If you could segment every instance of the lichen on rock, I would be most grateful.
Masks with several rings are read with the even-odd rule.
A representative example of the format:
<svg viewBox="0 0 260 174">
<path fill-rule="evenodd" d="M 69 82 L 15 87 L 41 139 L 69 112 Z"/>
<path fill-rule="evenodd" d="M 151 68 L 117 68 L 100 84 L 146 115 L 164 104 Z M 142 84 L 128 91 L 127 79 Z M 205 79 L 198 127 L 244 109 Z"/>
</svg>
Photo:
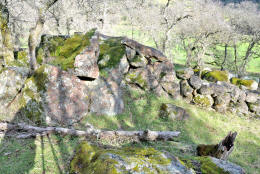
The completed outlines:
<svg viewBox="0 0 260 174">
<path fill-rule="evenodd" d="M 215 71 L 206 72 L 206 73 L 202 75 L 202 78 L 212 82 L 223 81 L 227 82 L 228 80 L 228 72 L 224 71 L 215 70 Z"/>
<path fill-rule="evenodd" d="M 70 164 L 70 173 L 76 173 L 83 174 L 88 173 L 99 174 L 103 173 L 112 174 L 116 174 L 133 173 L 137 174 L 146 173 L 153 173 L 172 174 L 179 173 L 188 174 L 192 174 L 192 171 L 181 164 L 181 162 L 176 158 L 168 153 L 163 153 L 159 151 L 152 148 L 127 147 L 116 149 L 106 149 L 88 144 L 88 142 L 82 142 L 79 146 Z"/>
</svg>

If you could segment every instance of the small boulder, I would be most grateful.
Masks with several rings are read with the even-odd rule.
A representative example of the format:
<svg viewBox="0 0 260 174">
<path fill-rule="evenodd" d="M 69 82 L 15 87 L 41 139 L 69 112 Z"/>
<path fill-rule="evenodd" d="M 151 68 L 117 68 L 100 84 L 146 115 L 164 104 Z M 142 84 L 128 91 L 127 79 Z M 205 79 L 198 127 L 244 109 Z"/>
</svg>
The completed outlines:
<svg viewBox="0 0 260 174">
<path fill-rule="evenodd" d="M 175 83 L 176 82 L 169 83 L 171 82 L 164 82 L 162 83 L 161 84 L 161 85 L 164 90 L 165 91 L 171 96 L 174 98 L 179 98 L 180 94 L 180 88 L 179 84 Z"/>
<path fill-rule="evenodd" d="M 189 80 L 190 85 L 195 89 L 199 89 L 202 85 L 202 81 L 198 76 L 194 75 L 193 74 Z"/>
<path fill-rule="evenodd" d="M 193 97 L 193 88 L 190 87 L 187 81 L 188 80 L 182 80 L 180 83 L 180 92 L 182 96 L 184 96 L 185 99 L 188 100 L 189 103 L 192 99 Z"/>
<path fill-rule="evenodd" d="M 165 103 L 161 105 L 160 110 L 160 115 L 159 113 L 160 118 L 172 120 L 178 119 L 176 120 L 185 120 L 190 117 L 189 113 L 184 109 L 180 107 L 176 106 L 172 104 L 167 104 Z"/>
<path fill-rule="evenodd" d="M 218 159 L 213 157 L 210 157 L 212 162 L 220 168 L 226 172 L 230 174 L 245 174 L 245 173 L 244 169 L 237 165 L 227 161 Z"/>
<path fill-rule="evenodd" d="M 234 77 L 232 78 L 231 79 L 231 83 L 238 86 L 243 86 L 247 88 L 248 89 L 253 90 L 257 90 L 258 86 L 258 83 L 257 82 L 253 80 L 241 79 Z"/>
<path fill-rule="evenodd" d="M 249 109 L 250 111 L 254 113 L 259 117 L 260 117 L 260 99 L 258 99 L 258 101 L 254 103 L 248 103 Z"/>
<path fill-rule="evenodd" d="M 212 89 L 210 85 L 202 85 L 198 92 L 203 95 L 212 95 L 214 93 L 213 88 Z"/>
<path fill-rule="evenodd" d="M 177 77 L 180 79 L 186 80 L 190 78 L 194 73 L 193 69 L 191 68 L 186 68 L 178 70 L 176 72 Z"/>
<path fill-rule="evenodd" d="M 253 92 L 247 91 L 246 93 L 246 97 L 245 101 L 250 103 L 254 103 L 257 102 L 258 99 L 260 99 L 260 94 L 259 94 L 255 92 Z"/>
</svg>

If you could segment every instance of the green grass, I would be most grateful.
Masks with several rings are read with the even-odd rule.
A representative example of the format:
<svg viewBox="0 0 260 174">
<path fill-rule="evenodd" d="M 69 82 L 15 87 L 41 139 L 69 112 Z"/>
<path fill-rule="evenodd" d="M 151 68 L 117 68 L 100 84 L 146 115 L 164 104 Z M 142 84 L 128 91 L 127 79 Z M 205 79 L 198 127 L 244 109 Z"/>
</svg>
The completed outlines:
<svg viewBox="0 0 260 174">
<path fill-rule="evenodd" d="M 195 155 L 196 144 L 216 144 L 226 136 L 229 131 L 237 131 L 238 135 L 235 144 L 235 148 L 228 160 L 242 166 L 248 174 L 255 174 L 260 172 L 260 160 L 259 156 L 260 152 L 260 120 L 252 119 L 229 114 L 225 115 L 221 114 L 192 105 L 186 103 L 180 100 L 175 100 L 160 98 L 148 93 L 137 91 L 127 91 L 125 97 L 125 112 L 115 117 L 88 115 L 75 127 L 79 129 L 83 129 L 86 122 L 90 123 L 100 129 L 115 130 L 119 129 L 130 130 L 143 130 L 147 129 L 154 130 L 162 130 L 181 131 L 180 136 L 175 141 L 169 142 L 151 142 L 132 144 L 128 141 L 111 140 L 109 141 L 100 141 L 100 143 L 118 146 L 147 146 L 162 150 L 166 150 L 179 157 L 191 157 Z M 0 173 L 11 174 L 20 173 L 22 170 L 25 173 L 42 173 L 43 169 L 47 173 L 65 173 L 68 169 L 68 164 L 76 147 L 80 140 L 69 136 L 62 137 L 54 135 L 49 138 L 45 136 L 41 142 L 40 138 L 25 140 L 17 140 L 10 138 L 0 138 Z M 172 121 L 159 118 L 159 106 L 164 102 L 176 104 L 187 109 L 191 116 L 187 121 Z"/>
</svg>

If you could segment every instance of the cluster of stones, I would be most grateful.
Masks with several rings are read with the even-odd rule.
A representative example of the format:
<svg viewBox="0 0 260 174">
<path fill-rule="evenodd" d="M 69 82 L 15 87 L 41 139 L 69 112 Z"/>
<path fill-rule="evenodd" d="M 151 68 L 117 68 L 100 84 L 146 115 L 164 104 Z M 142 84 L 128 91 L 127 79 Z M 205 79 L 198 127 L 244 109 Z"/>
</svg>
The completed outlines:
<svg viewBox="0 0 260 174">
<path fill-rule="evenodd" d="M 210 71 L 216 73 L 224 73 L 225 78 L 220 81 L 212 75 L 212 78 L 207 78 L 208 76 L 200 78 L 199 72 L 194 72 L 194 70 L 190 68 L 186 68 L 176 72 L 177 76 L 180 80 L 180 92 L 184 99 L 192 103 L 205 107 L 212 108 L 219 112 L 230 112 L 238 114 L 251 114 L 255 115 L 259 117 L 260 115 L 260 93 L 256 90 L 252 90 L 251 91 L 252 87 L 238 86 L 231 83 L 229 81 L 227 72 L 221 71 Z M 256 82 L 251 84 L 255 85 Z"/>
</svg>

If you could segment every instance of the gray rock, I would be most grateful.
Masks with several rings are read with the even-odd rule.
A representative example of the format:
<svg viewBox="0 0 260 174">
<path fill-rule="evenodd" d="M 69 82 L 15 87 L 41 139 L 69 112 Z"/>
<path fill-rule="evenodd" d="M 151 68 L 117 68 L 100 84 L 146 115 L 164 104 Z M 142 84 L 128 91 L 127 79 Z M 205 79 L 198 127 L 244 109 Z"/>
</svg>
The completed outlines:
<svg viewBox="0 0 260 174">
<path fill-rule="evenodd" d="M 212 95 L 214 92 L 212 88 L 211 89 L 210 85 L 202 85 L 198 92 L 203 95 Z"/>
<path fill-rule="evenodd" d="M 189 80 L 190 85 L 195 89 L 199 89 L 202 85 L 202 81 L 198 76 L 192 75 L 190 79 Z"/>
<path fill-rule="evenodd" d="M 257 102 L 253 103 L 248 103 L 249 109 L 250 111 L 254 113 L 258 116 L 260 116 L 260 99 L 258 99 Z"/>
<path fill-rule="evenodd" d="M 188 80 L 182 80 L 180 83 L 180 91 L 181 95 L 185 97 L 188 101 L 189 102 L 192 100 L 193 96 L 193 88 L 190 87 L 187 81 Z"/>
<path fill-rule="evenodd" d="M 228 172 L 230 174 L 245 174 L 245 173 L 244 169 L 237 165 L 230 162 L 226 161 L 211 157 L 212 162 L 215 163 L 215 164 L 226 172 Z"/>
<path fill-rule="evenodd" d="M 162 83 L 161 84 L 161 85 L 165 92 L 166 91 L 171 97 L 175 98 L 179 98 L 180 96 L 180 88 L 179 84 L 178 84 L 174 82 L 170 83 L 171 82 L 164 82 Z"/>
<path fill-rule="evenodd" d="M 144 56 L 138 55 L 137 54 L 134 58 L 130 59 L 128 59 L 131 66 L 138 68 L 141 67 L 145 67 L 148 63 L 148 61 Z"/>
<path fill-rule="evenodd" d="M 191 68 L 184 68 L 186 69 L 177 70 L 176 73 L 177 77 L 180 79 L 186 80 L 190 78 L 194 73 L 193 69 Z"/>
<path fill-rule="evenodd" d="M 176 106 L 172 104 L 168 104 L 164 103 L 165 104 L 162 104 L 160 108 L 160 112 L 159 116 L 162 118 L 172 120 L 178 119 L 176 120 L 185 120 L 189 118 L 190 116 L 188 112 L 184 109 L 180 107 Z"/>
<path fill-rule="evenodd" d="M 250 103 L 254 103 L 257 102 L 258 99 L 260 99 L 260 94 L 256 93 L 258 92 L 253 92 L 247 91 L 246 93 L 246 97 L 245 101 Z"/>
<path fill-rule="evenodd" d="M 9 67 L 11 68 L 3 68 L 0 72 L 0 120 L 7 121 L 11 121 L 16 113 L 17 113 L 19 109 L 19 105 L 15 102 L 13 101 L 17 96 L 20 90 L 22 89 L 27 77 L 27 73 L 26 73 L 15 68 Z M 10 103 L 12 102 L 13 104 Z"/>
</svg>

